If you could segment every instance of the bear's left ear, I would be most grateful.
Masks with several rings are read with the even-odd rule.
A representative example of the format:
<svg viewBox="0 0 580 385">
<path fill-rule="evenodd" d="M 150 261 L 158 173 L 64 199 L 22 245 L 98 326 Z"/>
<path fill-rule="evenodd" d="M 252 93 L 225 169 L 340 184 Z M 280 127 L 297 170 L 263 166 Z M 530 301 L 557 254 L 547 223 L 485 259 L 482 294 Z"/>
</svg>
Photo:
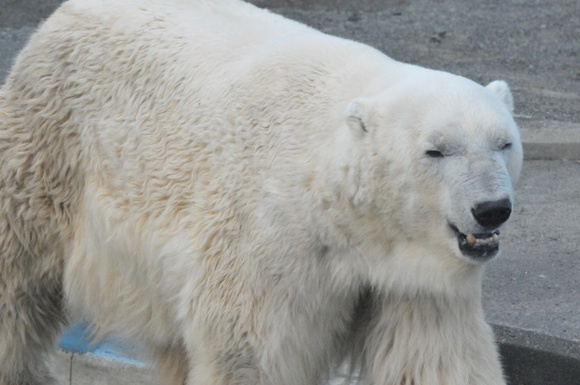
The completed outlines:
<svg viewBox="0 0 580 385">
<path fill-rule="evenodd" d="M 486 87 L 488 89 L 497 95 L 505 104 L 510 112 L 513 112 L 514 108 L 513 96 L 512 95 L 510 89 L 508 85 L 505 81 L 501 80 L 497 80 L 488 84 Z"/>
<path fill-rule="evenodd" d="M 345 119 L 347 124 L 356 135 L 363 135 L 369 131 L 369 120 L 370 100 L 363 98 L 356 98 L 349 102 L 345 110 Z"/>
</svg>

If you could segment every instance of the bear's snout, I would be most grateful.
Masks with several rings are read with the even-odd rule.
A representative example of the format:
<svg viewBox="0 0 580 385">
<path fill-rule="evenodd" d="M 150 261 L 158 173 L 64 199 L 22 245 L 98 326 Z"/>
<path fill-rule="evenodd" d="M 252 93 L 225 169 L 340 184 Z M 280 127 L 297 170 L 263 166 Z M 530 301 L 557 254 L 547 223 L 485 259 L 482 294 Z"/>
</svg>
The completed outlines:
<svg viewBox="0 0 580 385">
<path fill-rule="evenodd" d="M 511 202 L 509 198 L 504 198 L 496 201 L 488 201 L 477 204 L 471 211 L 477 222 L 482 226 L 489 229 L 495 229 L 507 221 L 511 214 L 512 208 Z"/>
</svg>

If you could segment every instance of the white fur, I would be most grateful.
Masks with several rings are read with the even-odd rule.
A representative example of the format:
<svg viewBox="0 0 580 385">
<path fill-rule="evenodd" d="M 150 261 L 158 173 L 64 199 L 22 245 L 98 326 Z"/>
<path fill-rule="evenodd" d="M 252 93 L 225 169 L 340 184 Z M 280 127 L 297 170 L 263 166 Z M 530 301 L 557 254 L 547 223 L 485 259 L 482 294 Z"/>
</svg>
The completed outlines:
<svg viewBox="0 0 580 385">
<path fill-rule="evenodd" d="M 505 82 L 492 83 L 487 89 L 461 77 L 396 62 L 368 46 L 333 37 L 235 0 L 207 0 L 72 0 L 62 6 L 39 30 L 18 58 L 0 98 L 0 385 L 54 383 L 48 360 L 63 312 L 62 288 L 70 312 L 93 320 L 96 336 L 116 331 L 141 340 L 153 349 L 164 383 L 198 385 L 314 385 L 349 354 L 360 361 L 363 380 L 373 385 L 505 385 L 490 329 L 483 320 L 480 299 L 482 264 L 463 256 L 447 223 L 452 220 L 463 233 L 482 231 L 469 210 L 478 202 L 513 196 L 512 185 L 518 178 L 522 156 L 518 132 L 511 115 L 511 95 Z M 424 152 L 435 147 L 449 152 L 442 161 L 427 158 Z"/>
</svg>

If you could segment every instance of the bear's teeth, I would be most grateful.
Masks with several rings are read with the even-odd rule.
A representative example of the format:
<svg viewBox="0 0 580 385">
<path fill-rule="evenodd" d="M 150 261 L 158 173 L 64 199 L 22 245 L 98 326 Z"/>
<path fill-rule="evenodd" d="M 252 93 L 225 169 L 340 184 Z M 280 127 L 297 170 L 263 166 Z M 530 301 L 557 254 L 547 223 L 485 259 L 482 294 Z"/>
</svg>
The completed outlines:
<svg viewBox="0 0 580 385">
<path fill-rule="evenodd" d="M 483 245 L 493 245 L 498 243 L 498 238 L 499 240 L 498 234 L 494 233 L 489 237 L 487 238 L 476 238 L 473 234 L 469 233 L 468 235 L 467 233 L 466 239 L 467 243 L 472 246 L 476 245 L 480 246 Z"/>
<path fill-rule="evenodd" d="M 468 244 L 473 245 L 475 244 L 477 240 L 473 234 L 469 233 L 466 237 Z"/>
</svg>

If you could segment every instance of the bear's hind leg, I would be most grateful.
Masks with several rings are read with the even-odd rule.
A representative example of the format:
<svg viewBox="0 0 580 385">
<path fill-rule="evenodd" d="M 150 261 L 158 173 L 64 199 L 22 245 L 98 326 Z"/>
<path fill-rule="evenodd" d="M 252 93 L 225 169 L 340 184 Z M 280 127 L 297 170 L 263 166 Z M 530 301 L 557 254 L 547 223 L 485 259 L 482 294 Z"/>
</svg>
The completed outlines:
<svg viewBox="0 0 580 385">
<path fill-rule="evenodd" d="M 57 261 L 51 262 L 49 258 L 44 257 L 40 259 L 23 247 L 5 218 L 0 217 L 0 385 L 55 385 L 60 383 L 53 372 L 51 362 L 55 350 L 57 337 L 65 320 L 63 308 L 62 271 Z"/>
</svg>

